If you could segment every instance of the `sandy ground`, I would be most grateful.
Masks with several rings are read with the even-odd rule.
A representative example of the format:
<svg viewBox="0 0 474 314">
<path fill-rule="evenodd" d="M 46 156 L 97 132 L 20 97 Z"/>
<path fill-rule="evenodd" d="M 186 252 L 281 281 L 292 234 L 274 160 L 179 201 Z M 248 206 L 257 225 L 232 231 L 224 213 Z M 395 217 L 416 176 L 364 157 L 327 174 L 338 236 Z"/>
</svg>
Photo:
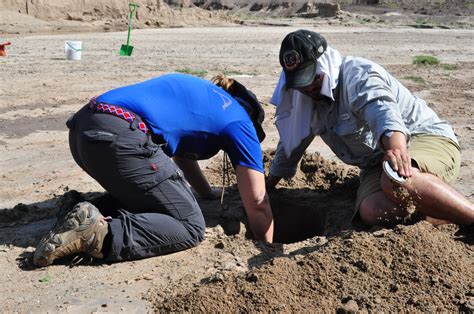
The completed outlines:
<svg viewBox="0 0 474 314">
<path fill-rule="evenodd" d="M 144 80 L 164 73 L 182 70 L 206 72 L 205 79 L 221 71 L 234 76 L 254 91 L 264 103 L 268 103 L 279 73 L 278 52 L 280 40 L 297 27 L 256 27 L 241 26 L 135 30 L 131 42 L 135 48 L 131 57 L 119 57 L 118 52 L 126 37 L 126 33 L 93 33 L 50 35 L 17 35 L 3 39 L 12 41 L 7 57 L 0 58 L 0 171 L 0 274 L 3 279 L 0 288 L 0 301 L 4 312 L 141 312 L 158 310 L 173 311 L 304 311 L 308 309 L 371 310 L 393 311 L 407 309 L 419 310 L 468 311 L 474 309 L 474 236 L 472 231 L 449 226 L 438 229 L 424 223 L 392 229 L 368 230 L 351 224 L 349 219 L 357 186 L 357 172 L 336 162 L 330 150 L 318 140 L 314 142 L 308 153 L 319 151 L 322 156 L 309 154 L 295 179 L 285 183 L 271 197 L 277 224 L 277 238 L 290 244 L 265 245 L 248 238 L 245 218 L 239 198 L 234 189 L 229 190 L 230 209 L 223 212 L 218 201 L 200 201 L 207 223 L 207 238 L 200 246 L 184 252 L 144 260 L 108 265 L 94 263 L 71 268 L 64 262 L 42 269 L 32 268 L 30 259 L 36 243 L 54 223 L 54 215 L 67 190 L 77 190 L 87 198 L 104 191 L 74 163 L 68 149 L 65 121 L 92 96 L 116 87 Z M 365 27 L 337 27 L 325 26 L 314 29 L 325 35 L 331 45 L 345 55 L 364 56 L 385 66 L 453 126 L 462 146 L 463 160 L 460 176 L 455 185 L 464 196 L 474 198 L 474 147 L 472 102 L 474 97 L 474 31 L 460 30 Z M 265 151 L 276 147 L 278 136 L 273 123 L 274 107 L 267 105 Z M 81 61 L 65 61 L 64 43 L 67 39 L 83 41 L 84 52 Z M 457 66 L 419 67 L 411 64 L 413 56 L 423 54 L 436 55 L 442 63 Z M 218 157 L 210 163 L 203 163 L 212 183 L 221 185 Z M 288 225 L 300 226 L 296 234 Z"/>
</svg>

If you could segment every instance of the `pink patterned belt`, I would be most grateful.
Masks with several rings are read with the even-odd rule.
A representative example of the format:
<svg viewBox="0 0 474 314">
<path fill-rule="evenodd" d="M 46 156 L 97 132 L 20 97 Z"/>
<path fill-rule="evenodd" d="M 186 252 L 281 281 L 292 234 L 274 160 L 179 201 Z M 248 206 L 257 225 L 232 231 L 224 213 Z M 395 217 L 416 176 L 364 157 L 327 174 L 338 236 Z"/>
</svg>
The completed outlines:
<svg viewBox="0 0 474 314">
<path fill-rule="evenodd" d="M 97 97 L 93 97 L 88 104 L 90 109 L 97 111 L 95 112 L 100 112 L 110 114 L 118 117 L 128 122 L 132 125 L 136 125 L 137 128 L 142 131 L 146 134 L 151 134 L 151 131 L 139 116 L 119 106 L 115 105 L 108 104 L 97 101 Z"/>
</svg>

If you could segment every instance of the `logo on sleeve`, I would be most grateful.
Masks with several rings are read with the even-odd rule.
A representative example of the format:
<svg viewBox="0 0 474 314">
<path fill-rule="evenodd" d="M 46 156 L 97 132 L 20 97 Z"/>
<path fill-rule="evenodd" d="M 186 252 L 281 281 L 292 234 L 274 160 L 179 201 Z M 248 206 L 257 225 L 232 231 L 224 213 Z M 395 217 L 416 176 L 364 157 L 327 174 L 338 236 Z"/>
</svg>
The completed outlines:
<svg viewBox="0 0 474 314">
<path fill-rule="evenodd" d="M 222 100 L 222 109 L 225 110 L 232 104 L 232 102 L 230 98 L 216 90 L 213 89 L 212 91 L 220 96 Z"/>
</svg>

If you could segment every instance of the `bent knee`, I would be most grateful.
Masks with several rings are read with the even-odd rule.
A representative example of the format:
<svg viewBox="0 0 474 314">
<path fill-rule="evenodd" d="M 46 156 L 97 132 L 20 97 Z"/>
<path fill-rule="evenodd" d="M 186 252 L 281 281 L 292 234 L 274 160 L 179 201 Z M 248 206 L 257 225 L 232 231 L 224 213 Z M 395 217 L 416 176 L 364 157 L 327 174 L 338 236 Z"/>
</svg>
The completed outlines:
<svg viewBox="0 0 474 314">
<path fill-rule="evenodd" d="M 380 218 L 378 212 L 374 206 L 374 204 L 369 200 L 371 199 L 366 198 L 361 202 L 358 213 L 363 223 L 368 224 L 366 225 L 374 226 L 378 224 Z"/>
<path fill-rule="evenodd" d="M 199 244 L 201 242 L 205 239 L 206 223 L 201 211 L 197 212 L 193 215 L 189 216 L 185 221 L 181 221 L 184 227 L 188 230 L 189 234 L 193 240 L 195 245 Z"/>
<path fill-rule="evenodd" d="M 361 202 L 359 209 L 359 214 L 362 221 L 366 224 L 371 226 L 380 225 L 392 225 L 397 222 L 402 218 L 406 216 L 406 212 L 398 206 L 387 197 L 383 191 L 380 191 L 370 195 Z"/>
<path fill-rule="evenodd" d="M 195 236 L 196 244 L 199 244 L 201 242 L 205 239 L 205 225 L 204 227 L 199 229 Z"/>
</svg>

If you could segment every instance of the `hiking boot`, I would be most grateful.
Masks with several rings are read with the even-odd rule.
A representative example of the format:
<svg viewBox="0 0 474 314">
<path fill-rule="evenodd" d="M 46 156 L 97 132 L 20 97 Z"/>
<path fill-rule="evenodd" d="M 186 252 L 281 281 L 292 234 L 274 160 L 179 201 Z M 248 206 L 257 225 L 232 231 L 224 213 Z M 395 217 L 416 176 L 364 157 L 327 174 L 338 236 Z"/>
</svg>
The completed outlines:
<svg viewBox="0 0 474 314">
<path fill-rule="evenodd" d="M 44 267 L 52 264 L 57 259 L 66 256 L 81 253 L 86 253 L 95 258 L 103 258 L 102 249 L 103 243 L 105 236 L 108 232 L 108 224 L 104 217 L 95 206 L 88 202 L 80 202 L 72 210 L 59 220 L 58 220 L 49 234 L 42 238 L 35 252 L 33 260 L 34 265 L 40 267 Z"/>
</svg>

